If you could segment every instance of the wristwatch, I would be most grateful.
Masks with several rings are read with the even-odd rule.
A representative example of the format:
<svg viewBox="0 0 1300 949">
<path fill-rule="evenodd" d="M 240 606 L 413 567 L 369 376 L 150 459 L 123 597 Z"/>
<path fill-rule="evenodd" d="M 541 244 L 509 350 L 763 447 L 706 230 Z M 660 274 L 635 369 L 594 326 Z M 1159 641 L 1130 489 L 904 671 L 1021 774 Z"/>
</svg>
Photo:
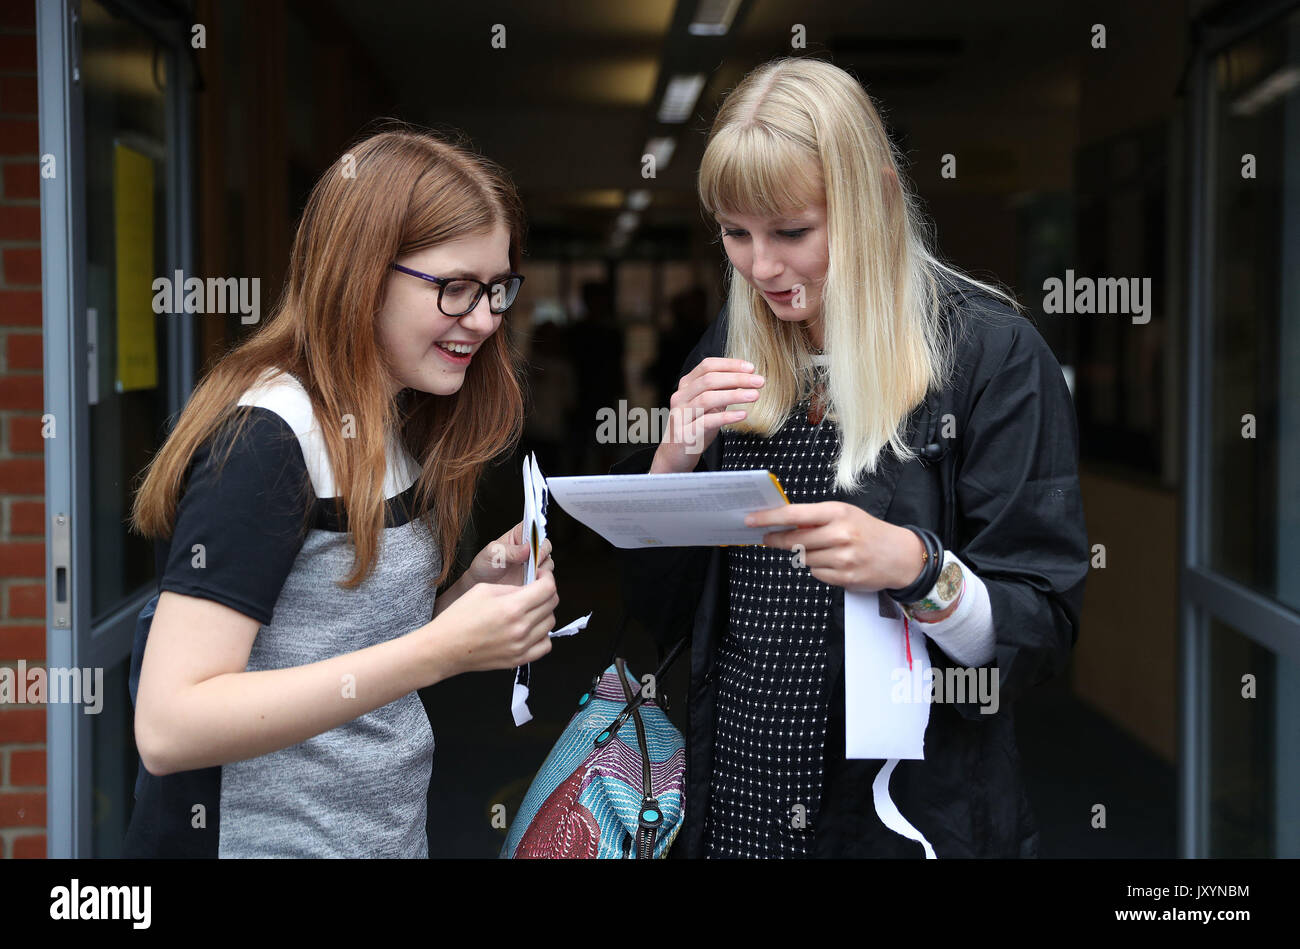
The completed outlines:
<svg viewBox="0 0 1300 949">
<path fill-rule="evenodd" d="M 935 623 L 947 617 L 956 606 L 964 588 L 964 576 L 961 565 L 951 552 L 944 550 L 938 537 L 933 531 L 913 525 L 903 525 L 918 536 L 923 546 L 923 566 L 920 574 L 913 583 L 904 588 L 889 589 L 882 591 L 901 606 L 907 615 L 919 622 Z"/>
<path fill-rule="evenodd" d="M 902 605 L 911 617 L 921 622 L 937 622 L 947 617 L 960 598 L 964 588 L 964 577 L 961 565 L 950 551 L 944 551 L 942 568 L 936 581 L 929 591 L 917 599 Z"/>
</svg>

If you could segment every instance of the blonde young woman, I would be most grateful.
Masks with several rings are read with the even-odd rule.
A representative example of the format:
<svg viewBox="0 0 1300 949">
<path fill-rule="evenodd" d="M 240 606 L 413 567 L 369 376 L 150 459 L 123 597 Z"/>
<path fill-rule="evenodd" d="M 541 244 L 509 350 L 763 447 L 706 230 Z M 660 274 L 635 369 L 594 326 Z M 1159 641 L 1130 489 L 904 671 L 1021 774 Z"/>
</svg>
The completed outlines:
<svg viewBox="0 0 1300 949">
<path fill-rule="evenodd" d="M 323 174 L 311 193 L 296 234 L 284 293 L 270 322 L 208 372 L 149 468 L 134 504 L 133 526 L 156 541 L 160 595 L 142 613 L 133 660 L 136 740 L 142 763 L 126 846 L 127 856 L 427 856 L 425 810 L 435 738 L 416 690 L 470 670 L 509 669 L 547 654 L 557 598 L 548 545 L 537 581 L 521 587 L 526 551 L 519 527 L 485 547 L 456 582 L 434 598 L 449 574 L 482 467 L 517 441 L 523 416 L 518 373 L 502 323 L 518 289 L 523 219 L 516 191 L 500 168 L 465 149 L 414 129 L 393 128 L 361 140 Z"/>
<path fill-rule="evenodd" d="M 942 264 L 927 247 L 925 226 L 872 101 L 853 77 L 825 61 L 786 58 L 755 69 L 728 95 L 712 126 L 699 174 L 699 196 L 731 265 L 725 309 L 684 364 L 666 439 L 615 466 L 618 473 L 770 468 L 793 503 L 751 516 L 750 524 L 770 529 L 761 546 L 635 550 L 626 559 L 629 610 L 648 622 L 663 647 L 689 632 L 691 645 L 686 822 L 674 852 L 685 857 L 921 856 L 1035 856 L 1039 839 L 1020 776 L 1013 718 L 1017 698 L 1030 686 L 1062 670 L 1076 637 L 1088 557 L 1078 481 L 1076 425 L 1067 385 L 1049 347 L 1005 295 Z M 910 834 L 889 829 L 878 814 L 871 787 L 885 762 L 845 758 L 844 646 L 844 591 L 876 591 L 920 629 L 936 674 L 969 669 L 990 688 L 931 706 L 922 760 L 902 760 L 885 781 Z"/>
</svg>

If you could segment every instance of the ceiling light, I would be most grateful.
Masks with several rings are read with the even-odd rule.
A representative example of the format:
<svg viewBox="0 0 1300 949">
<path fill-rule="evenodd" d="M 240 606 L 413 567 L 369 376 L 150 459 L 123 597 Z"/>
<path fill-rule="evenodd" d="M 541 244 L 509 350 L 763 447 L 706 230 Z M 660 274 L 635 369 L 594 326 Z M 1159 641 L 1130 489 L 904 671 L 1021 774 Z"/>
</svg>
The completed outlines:
<svg viewBox="0 0 1300 949">
<path fill-rule="evenodd" d="M 658 121 L 662 123 L 679 123 L 684 121 L 694 112 L 695 106 L 706 81 L 706 76 L 702 73 L 690 75 L 677 75 L 668 81 L 658 113 Z"/>
<path fill-rule="evenodd" d="M 740 0 L 699 0 L 694 17 L 688 28 L 689 34 L 700 36 L 716 36 L 725 35 L 729 28 L 739 5 Z"/>
<path fill-rule="evenodd" d="M 1251 90 L 1233 101 L 1229 110 L 1234 116 L 1252 116 L 1274 101 L 1300 85 L 1300 66 L 1287 66 L 1274 73 Z"/>
<path fill-rule="evenodd" d="M 643 189 L 639 189 L 627 192 L 626 203 L 628 208 L 633 211 L 643 211 L 651 202 L 651 195 L 650 191 Z"/>
<path fill-rule="evenodd" d="M 642 153 L 654 157 L 654 169 L 656 173 L 667 167 L 675 150 L 675 141 L 673 137 L 663 136 L 648 139 Z"/>
</svg>

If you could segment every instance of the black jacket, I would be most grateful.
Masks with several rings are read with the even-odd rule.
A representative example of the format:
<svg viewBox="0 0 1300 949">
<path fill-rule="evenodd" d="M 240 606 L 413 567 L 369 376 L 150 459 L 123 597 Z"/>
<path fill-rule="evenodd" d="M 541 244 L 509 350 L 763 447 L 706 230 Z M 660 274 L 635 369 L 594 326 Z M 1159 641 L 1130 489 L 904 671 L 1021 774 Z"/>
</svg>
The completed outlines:
<svg viewBox="0 0 1300 949">
<path fill-rule="evenodd" d="M 1016 699 L 1024 690 L 1062 671 L 1077 635 L 1089 555 L 1077 471 L 1077 422 L 1061 367 L 1035 327 L 1005 304 L 974 288 L 953 288 L 944 297 L 945 323 L 955 336 L 954 380 L 915 409 L 908 421 L 909 443 L 943 455 L 902 464 L 889 449 L 861 492 L 833 496 L 890 523 L 930 527 L 987 585 L 995 628 L 999 710 L 983 715 L 978 704 L 933 704 L 925 738 L 925 760 L 900 760 L 889 787 L 899 811 L 931 842 L 937 857 L 1036 857 L 1039 837 L 1022 781 L 1013 718 Z M 686 818 L 672 855 L 702 857 L 714 738 L 715 652 L 728 622 L 728 566 L 724 548 L 661 548 L 622 551 L 626 608 L 633 619 L 646 625 L 663 650 L 690 632 Z M 844 759 L 843 589 L 836 588 L 826 688 L 830 699 L 822 805 L 813 829 L 815 856 L 922 857 L 922 846 L 885 828 L 876 815 L 870 786 L 883 761 Z M 683 376 L 707 356 L 725 354 L 725 308 L 686 361 Z M 655 449 L 653 445 L 614 465 L 614 474 L 647 472 Z M 715 438 L 696 470 L 720 470 L 722 441 Z M 936 672 L 957 665 L 927 638 L 929 657 Z"/>
</svg>

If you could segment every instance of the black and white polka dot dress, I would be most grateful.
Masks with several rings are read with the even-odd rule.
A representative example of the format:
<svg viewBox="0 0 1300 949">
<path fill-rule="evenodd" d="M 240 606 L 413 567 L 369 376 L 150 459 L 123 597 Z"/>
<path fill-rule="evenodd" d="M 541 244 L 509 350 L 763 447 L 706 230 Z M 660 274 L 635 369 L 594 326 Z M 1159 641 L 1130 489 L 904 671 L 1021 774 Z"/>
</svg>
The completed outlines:
<svg viewBox="0 0 1300 949">
<path fill-rule="evenodd" d="M 813 577 L 808 568 L 795 565 L 792 551 L 758 545 L 727 548 L 730 595 L 729 628 L 719 648 L 716 670 L 716 728 L 709 814 L 706 820 L 706 852 L 709 857 L 793 857 L 809 855 L 822 787 L 823 751 L 828 715 L 821 696 L 826 666 L 833 587 Z M 833 497 L 833 462 L 839 446 L 839 431 L 829 417 L 816 426 L 809 423 L 807 399 L 793 409 L 781 430 L 770 438 L 726 431 L 721 434 L 723 470 L 769 469 L 778 477 L 791 503 L 817 503 Z"/>
</svg>

